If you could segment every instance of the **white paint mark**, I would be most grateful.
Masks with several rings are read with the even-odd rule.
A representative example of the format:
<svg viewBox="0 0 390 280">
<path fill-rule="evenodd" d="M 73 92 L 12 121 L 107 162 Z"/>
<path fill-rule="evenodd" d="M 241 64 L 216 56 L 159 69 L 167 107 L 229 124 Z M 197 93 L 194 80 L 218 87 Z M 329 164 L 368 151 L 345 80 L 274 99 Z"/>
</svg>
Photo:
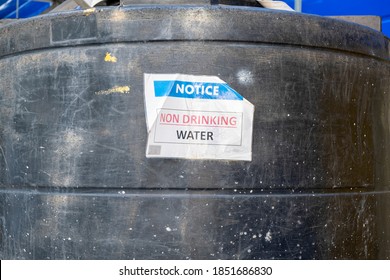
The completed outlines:
<svg viewBox="0 0 390 280">
<path fill-rule="evenodd" d="M 266 234 L 265 239 L 267 242 L 271 242 L 272 238 L 272 235 L 270 231 L 269 230 Z"/>
<path fill-rule="evenodd" d="M 248 85 L 253 84 L 254 78 L 253 80 L 253 75 L 251 71 L 244 69 L 242 69 L 237 72 L 237 78 L 240 84 Z"/>
</svg>

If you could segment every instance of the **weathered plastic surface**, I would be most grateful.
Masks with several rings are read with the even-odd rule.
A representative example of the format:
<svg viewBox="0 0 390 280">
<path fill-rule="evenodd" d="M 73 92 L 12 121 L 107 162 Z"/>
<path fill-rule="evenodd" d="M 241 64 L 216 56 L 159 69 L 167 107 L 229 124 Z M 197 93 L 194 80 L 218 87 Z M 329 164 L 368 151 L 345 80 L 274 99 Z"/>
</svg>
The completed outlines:
<svg viewBox="0 0 390 280">
<path fill-rule="evenodd" d="M 5 26 L 1 29 L 0 52 L 0 201 L 1 229 L 0 254 L 3 259 L 187 259 L 267 259 L 276 258 L 299 259 L 390 259 L 389 91 L 390 83 L 389 40 L 380 33 L 364 27 L 332 19 L 246 7 L 191 7 L 187 6 L 145 7 L 138 6 L 59 14 L 37 18 Z M 253 148 L 252 162 L 203 160 L 147 159 L 145 153 L 147 135 L 143 96 L 143 73 L 175 73 L 218 76 L 255 106 Z M 108 53 L 117 59 L 105 59 Z M 120 87 L 129 87 L 130 91 L 121 91 Z"/>
</svg>

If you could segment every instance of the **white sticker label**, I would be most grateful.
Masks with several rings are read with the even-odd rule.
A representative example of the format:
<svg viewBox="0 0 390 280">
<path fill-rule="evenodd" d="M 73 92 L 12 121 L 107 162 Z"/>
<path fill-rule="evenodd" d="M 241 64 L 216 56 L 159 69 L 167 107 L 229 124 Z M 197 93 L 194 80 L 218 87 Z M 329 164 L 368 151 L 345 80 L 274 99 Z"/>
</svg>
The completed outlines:
<svg viewBox="0 0 390 280">
<path fill-rule="evenodd" d="M 218 77 L 212 76 L 197 76 L 177 74 L 145 74 L 145 101 L 148 138 L 146 157 L 172 158 L 241 160 L 251 161 L 251 155 L 254 106 Z"/>
</svg>

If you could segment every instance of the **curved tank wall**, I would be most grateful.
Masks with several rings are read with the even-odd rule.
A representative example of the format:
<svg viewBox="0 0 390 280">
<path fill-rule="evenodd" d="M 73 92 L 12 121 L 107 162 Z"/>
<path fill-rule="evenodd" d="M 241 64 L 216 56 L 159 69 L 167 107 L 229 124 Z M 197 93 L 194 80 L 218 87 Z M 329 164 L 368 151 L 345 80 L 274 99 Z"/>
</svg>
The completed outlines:
<svg viewBox="0 0 390 280">
<path fill-rule="evenodd" d="M 389 92 L 390 84 L 389 41 L 379 32 L 346 22 L 301 14 L 243 7 L 210 7 L 154 6 L 148 7 L 106 8 L 45 16 L 3 26 L 0 47 L 0 123 L 0 172 L 1 258 L 6 259 L 298 259 L 390 259 L 389 162 Z M 253 132 L 252 161 L 189 160 L 183 159 L 154 159 L 144 157 L 147 135 L 144 106 L 144 73 L 173 73 L 218 76 L 255 105 Z M 127 92 L 109 91 L 119 86 L 129 87 Z M 107 52 L 116 57 L 115 62 L 105 60 Z"/>
</svg>

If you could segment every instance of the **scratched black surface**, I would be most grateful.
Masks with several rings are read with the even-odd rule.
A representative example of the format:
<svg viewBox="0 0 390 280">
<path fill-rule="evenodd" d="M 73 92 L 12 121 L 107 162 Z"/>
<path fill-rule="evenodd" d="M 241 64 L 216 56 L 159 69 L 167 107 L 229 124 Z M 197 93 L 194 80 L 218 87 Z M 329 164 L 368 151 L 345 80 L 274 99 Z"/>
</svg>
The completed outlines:
<svg viewBox="0 0 390 280">
<path fill-rule="evenodd" d="M 59 51 L 44 51 L 3 59 L 3 64 L 8 66 L 9 88 L 2 97 L 4 112 L 1 117 L 4 124 L 3 142 L 8 169 L 0 180 L 6 185 L 59 186 L 126 188 L 271 188 L 373 188 L 374 156 L 373 136 L 374 100 L 385 91 L 381 63 L 369 58 L 323 51 L 286 47 L 243 44 L 191 43 L 166 42 L 140 45 L 121 44 L 63 49 Z M 145 159 L 145 149 L 147 136 L 143 96 L 143 72 L 148 73 L 176 73 L 217 75 L 255 105 L 253 148 L 253 160 L 249 162 L 168 159 Z M 118 86 L 128 86 L 131 93 L 98 94 Z M 116 63 L 104 62 L 107 51 L 118 57 Z M 241 73 L 249 76 L 242 80 Z"/>
<path fill-rule="evenodd" d="M 379 220 L 375 215 L 377 203 L 385 203 L 386 208 L 381 207 L 381 211 L 387 209 L 382 218 L 389 220 L 388 203 L 389 195 L 368 195 L 356 194 L 339 196 L 333 195 L 278 195 L 256 195 L 203 193 L 178 191 L 174 192 L 147 192 L 139 193 L 125 192 L 81 195 L 54 192 L 48 193 L 28 193 L 24 192 L 1 195 L 1 214 L 14 219 L 3 219 L 3 234 L 1 246 L 1 258 L 28 259 L 241 259 L 367 259 L 388 258 L 389 254 L 388 228 L 384 228 L 383 220 Z"/>
<path fill-rule="evenodd" d="M 181 8 L 176 15 L 173 8 L 150 8 L 97 10 L 89 14 L 78 12 L 40 18 L 3 27 L 0 48 L 0 202 L 1 228 L 0 257 L 7 259 L 118 259 L 132 258 L 173 259 L 269 259 L 273 258 L 292 259 L 361 259 L 390 258 L 389 199 L 389 111 L 390 71 L 387 39 L 375 32 L 355 25 L 303 15 L 263 11 L 251 8 Z M 255 105 L 253 148 L 253 160 L 249 162 L 171 159 L 145 159 L 146 129 L 143 94 L 143 73 L 175 73 L 218 76 Z M 290 26 L 282 32 L 281 21 L 303 22 L 301 31 Z M 280 33 L 271 33 L 265 29 L 271 19 Z M 107 92 L 116 87 L 130 87 L 128 92 Z M 104 61 L 107 52 L 116 57 L 116 62 Z M 226 27 L 218 33 L 214 29 L 224 23 Z M 243 17 L 249 18 L 244 28 L 240 22 Z M 211 28 L 205 25 L 220 16 Z M 335 28 L 334 38 L 328 33 Z M 241 25 L 245 32 L 236 32 Z M 31 30 L 38 30 L 34 39 Z M 187 22 L 185 15 L 193 15 Z M 70 20 L 69 28 L 64 23 Z"/>
</svg>

